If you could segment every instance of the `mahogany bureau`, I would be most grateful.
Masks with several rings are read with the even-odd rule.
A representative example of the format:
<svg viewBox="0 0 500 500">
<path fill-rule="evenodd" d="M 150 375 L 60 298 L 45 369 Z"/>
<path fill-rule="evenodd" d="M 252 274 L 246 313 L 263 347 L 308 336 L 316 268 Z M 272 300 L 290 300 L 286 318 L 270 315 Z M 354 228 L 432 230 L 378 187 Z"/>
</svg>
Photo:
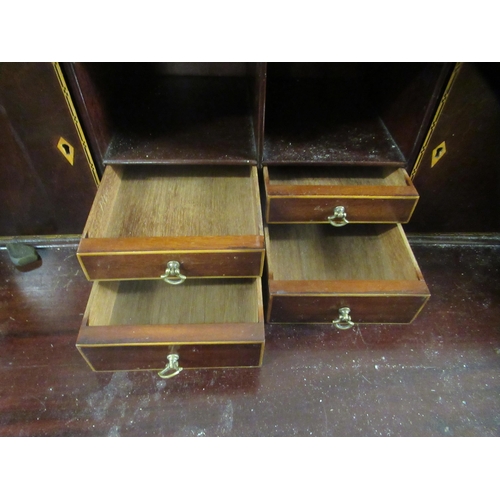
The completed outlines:
<svg viewBox="0 0 500 500">
<path fill-rule="evenodd" d="M 78 258 L 88 279 L 95 281 L 76 345 L 93 370 L 157 370 L 166 379 L 186 368 L 245 367 L 262 365 L 265 339 L 263 322 L 320 322 L 347 329 L 358 323 L 409 323 L 416 317 L 430 295 L 401 225 L 409 220 L 419 197 L 407 173 L 415 161 L 450 71 L 447 64 L 245 63 L 67 63 L 64 70 L 102 178 L 78 251 Z"/>
</svg>

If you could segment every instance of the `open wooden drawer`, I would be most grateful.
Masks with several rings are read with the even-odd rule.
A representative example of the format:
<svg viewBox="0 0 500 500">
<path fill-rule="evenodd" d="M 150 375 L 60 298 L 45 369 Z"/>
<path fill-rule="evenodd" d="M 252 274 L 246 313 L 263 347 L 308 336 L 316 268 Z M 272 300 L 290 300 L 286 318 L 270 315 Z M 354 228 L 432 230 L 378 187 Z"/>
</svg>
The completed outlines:
<svg viewBox="0 0 500 500">
<path fill-rule="evenodd" d="M 419 197 L 413 184 L 404 168 L 391 167 L 333 166 L 302 166 L 264 166 L 263 170 L 267 204 L 266 223 L 327 223 L 340 226 L 350 223 L 403 223 L 409 221 Z"/>
<path fill-rule="evenodd" d="M 267 321 L 282 323 L 302 322 L 309 323 L 335 323 L 338 328 L 345 329 L 357 323 L 409 323 L 414 319 L 429 298 L 430 294 L 401 226 L 392 224 L 356 225 L 339 228 L 316 224 L 303 225 L 271 225 L 265 229 L 266 236 L 269 295 L 267 313 Z"/>
<path fill-rule="evenodd" d="M 264 348 L 264 322 L 261 283 L 260 278 L 246 279 L 189 280 L 180 287 L 172 287 L 160 281 L 149 280 L 100 282 L 94 283 L 77 341 L 77 348 L 94 371 L 165 370 L 168 356 L 178 356 L 177 363 L 180 368 L 252 367 L 261 366 Z M 164 373 L 164 379 L 176 373 L 173 366 Z"/>
<path fill-rule="evenodd" d="M 185 277 L 261 277 L 264 259 L 264 238 L 256 167 L 198 166 L 108 165 L 89 216 L 77 253 L 81 266 L 89 280 L 170 279 L 175 283 Z"/>
</svg>

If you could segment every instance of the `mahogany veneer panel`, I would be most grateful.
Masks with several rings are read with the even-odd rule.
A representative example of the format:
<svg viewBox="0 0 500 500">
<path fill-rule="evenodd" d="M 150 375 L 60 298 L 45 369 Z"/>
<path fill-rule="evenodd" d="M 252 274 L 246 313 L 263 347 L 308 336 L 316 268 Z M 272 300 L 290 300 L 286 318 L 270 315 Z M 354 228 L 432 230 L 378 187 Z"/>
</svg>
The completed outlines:
<svg viewBox="0 0 500 500">
<path fill-rule="evenodd" d="M 81 234 L 97 189 L 96 185 L 97 179 L 93 173 L 61 87 L 62 81 L 57 66 L 50 63 L 9 62 L 0 64 L 0 196 L 2 207 L 0 214 L 0 235 L 7 236 Z M 61 139 L 73 148 L 72 165 L 57 147 Z"/>
<path fill-rule="evenodd" d="M 337 228 L 320 225 L 272 225 L 267 228 L 267 259 L 269 282 L 269 296 L 267 317 L 270 322 L 292 322 L 325 323 L 337 319 L 339 307 L 351 308 L 351 318 L 354 323 L 407 323 L 413 321 L 427 300 L 430 294 L 401 226 L 397 225 L 368 225 Z"/>
<path fill-rule="evenodd" d="M 165 271 L 167 262 L 174 259 L 181 264 L 180 272 L 189 278 L 194 277 L 244 276 L 253 277 L 261 276 L 263 266 L 264 242 L 256 167 L 234 169 L 222 167 L 172 167 L 168 169 L 156 166 L 146 165 L 140 169 L 132 167 L 108 166 L 88 220 L 78 251 L 80 261 L 89 279 L 96 280 L 159 278 Z"/>
<path fill-rule="evenodd" d="M 329 223 L 328 217 L 332 215 L 336 206 L 344 206 L 348 223 L 403 223 L 409 221 L 418 199 L 418 194 L 405 170 L 401 168 L 347 167 L 296 167 L 264 166 L 263 171 L 266 194 L 266 222 L 271 223 Z"/>
<path fill-rule="evenodd" d="M 414 215 L 407 230 L 412 232 L 459 233 L 490 233 L 500 231 L 500 207 L 499 201 L 500 178 L 498 163 L 500 152 L 500 65 L 496 63 L 458 63 L 455 69 L 435 120 L 412 172 L 412 177 L 422 196 L 419 206 Z"/>
<path fill-rule="evenodd" d="M 159 281 L 137 281 L 94 283 L 77 341 L 78 348 L 93 370 L 101 371 L 132 370 L 160 370 L 165 367 L 167 355 L 173 353 L 179 354 L 179 364 L 184 368 L 251 367 L 261 366 L 264 344 L 264 330 L 263 309 L 260 279 L 248 280 L 192 280 L 176 288 Z"/>
</svg>

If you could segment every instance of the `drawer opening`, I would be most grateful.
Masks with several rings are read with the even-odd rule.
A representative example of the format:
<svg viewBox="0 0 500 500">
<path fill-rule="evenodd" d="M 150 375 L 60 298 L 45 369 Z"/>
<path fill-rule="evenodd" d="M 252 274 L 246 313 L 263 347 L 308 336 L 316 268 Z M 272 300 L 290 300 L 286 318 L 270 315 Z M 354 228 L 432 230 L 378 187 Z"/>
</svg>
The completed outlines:
<svg viewBox="0 0 500 500">
<path fill-rule="evenodd" d="M 318 280 L 339 281 L 396 281 L 423 280 L 421 272 L 400 226 L 396 225 L 362 225 L 337 228 L 321 225 L 274 225 L 268 227 L 267 252 L 270 279 L 276 281 L 314 281 Z"/>
<path fill-rule="evenodd" d="M 177 163 L 236 163 L 245 164 L 256 161 L 255 126 L 258 65 L 254 63 L 74 63 L 66 67 L 77 87 L 74 93 L 81 101 L 88 127 L 92 129 L 98 151 L 104 164 L 153 162 L 166 164 Z"/>
<path fill-rule="evenodd" d="M 228 236 L 263 235 L 262 227 L 256 167 L 235 169 L 209 166 L 172 166 L 167 169 L 156 165 L 145 165 L 139 169 L 132 166 L 108 166 L 84 234 L 89 238 L 126 238 Z"/>
<path fill-rule="evenodd" d="M 267 164 L 283 163 L 310 164 L 392 165 L 406 168 L 413 163 L 442 89 L 449 69 L 445 63 L 267 63 L 266 113 L 263 162 Z"/>
<path fill-rule="evenodd" d="M 87 324 L 90 328 L 94 326 L 129 325 L 177 325 L 198 324 L 257 323 L 262 322 L 262 303 L 259 284 L 256 280 L 192 280 L 178 286 L 172 286 L 160 281 L 137 280 L 95 283 L 89 303 Z"/>
</svg>

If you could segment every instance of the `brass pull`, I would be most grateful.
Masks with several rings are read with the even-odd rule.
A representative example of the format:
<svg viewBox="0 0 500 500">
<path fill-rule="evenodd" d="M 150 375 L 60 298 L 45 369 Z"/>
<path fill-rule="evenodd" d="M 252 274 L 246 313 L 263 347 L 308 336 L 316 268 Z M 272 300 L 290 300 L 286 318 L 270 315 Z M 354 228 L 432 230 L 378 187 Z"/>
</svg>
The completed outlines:
<svg viewBox="0 0 500 500">
<path fill-rule="evenodd" d="M 184 368 L 178 366 L 179 359 L 179 355 L 175 354 L 169 354 L 167 358 L 168 363 L 163 370 L 162 370 L 157 374 L 163 379 L 168 379 L 173 377 L 179 374 Z"/>
<path fill-rule="evenodd" d="M 186 276 L 182 275 L 180 272 L 180 265 L 178 261 L 170 261 L 167 263 L 167 267 L 164 274 L 161 277 L 164 281 L 168 283 L 173 285 L 177 285 L 182 283 L 186 280 Z"/>
<path fill-rule="evenodd" d="M 339 309 L 339 317 L 337 320 L 333 320 L 333 324 L 338 328 L 343 330 L 348 329 L 354 326 L 354 322 L 351 321 L 350 312 L 350 308 L 346 307 L 344 307 Z"/>
<path fill-rule="evenodd" d="M 350 222 L 346 219 L 347 215 L 343 206 L 338 206 L 336 207 L 335 207 L 333 215 L 329 216 L 327 220 L 331 223 L 330 224 L 336 227 L 340 227 L 345 225 L 349 223 Z"/>
</svg>

